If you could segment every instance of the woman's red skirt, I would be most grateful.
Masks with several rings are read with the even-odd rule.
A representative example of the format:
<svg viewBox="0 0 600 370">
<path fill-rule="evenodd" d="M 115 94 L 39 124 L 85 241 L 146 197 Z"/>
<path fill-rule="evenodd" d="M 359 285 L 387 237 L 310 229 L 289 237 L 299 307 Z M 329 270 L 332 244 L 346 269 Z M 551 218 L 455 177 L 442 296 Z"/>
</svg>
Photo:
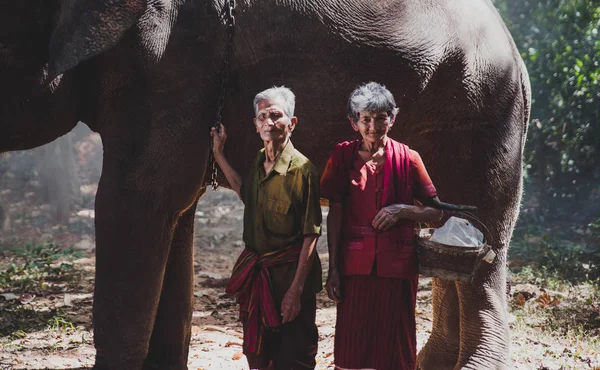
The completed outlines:
<svg viewBox="0 0 600 370">
<path fill-rule="evenodd" d="M 371 275 L 369 276 L 343 276 L 342 281 L 342 301 L 337 307 L 337 313 L 334 354 L 336 366 L 346 369 L 414 370 L 416 366 L 416 334 L 415 311 L 418 276 L 410 280 L 391 278 L 384 278 Z"/>
</svg>

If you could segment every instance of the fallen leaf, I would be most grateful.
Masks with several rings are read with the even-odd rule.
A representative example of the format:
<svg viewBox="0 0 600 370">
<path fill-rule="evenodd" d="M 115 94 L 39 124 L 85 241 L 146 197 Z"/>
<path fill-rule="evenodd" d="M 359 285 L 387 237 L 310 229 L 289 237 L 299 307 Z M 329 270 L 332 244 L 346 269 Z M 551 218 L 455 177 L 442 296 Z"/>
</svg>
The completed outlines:
<svg viewBox="0 0 600 370">
<path fill-rule="evenodd" d="M 233 360 L 236 361 L 241 359 L 243 355 L 243 353 L 241 352 L 236 352 L 232 357 Z"/>
<path fill-rule="evenodd" d="M 13 293 L 3 293 L 5 294 L 0 294 L 0 296 L 4 297 L 6 301 L 14 300 L 18 298 L 19 298 L 19 296 Z"/>
<path fill-rule="evenodd" d="M 25 338 L 27 335 L 27 333 L 22 330 L 18 330 L 12 333 L 12 335 L 16 338 Z"/>
<path fill-rule="evenodd" d="M 544 308 L 548 306 L 557 306 L 560 302 L 561 301 L 557 297 L 553 297 L 551 296 L 547 293 L 542 293 L 536 300 L 541 308 Z"/>
<path fill-rule="evenodd" d="M 549 304 L 551 299 L 548 293 L 542 293 L 536 300 L 536 302 L 538 302 L 540 307 L 544 308 L 545 307 Z"/>
<path fill-rule="evenodd" d="M 74 302 L 79 301 L 94 297 L 93 296 L 93 294 L 65 294 L 63 298 L 64 305 L 70 307 L 74 306 Z"/>
<path fill-rule="evenodd" d="M 526 302 L 526 300 L 523 295 L 522 293 L 518 293 L 518 294 L 514 299 L 514 303 L 518 306 L 524 306 Z"/>
<path fill-rule="evenodd" d="M 200 297 L 209 295 L 209 291 L 208 289 L 204 289 L 199 291 L 198 291 L 194 293 L 195 298 L 196 297 Z"/>
<path fill-rule="evenodd" d="M 35 295 L 33 295 L 28 293 L 24 293 L 26 294 L 22 294 L 19 298 L 19 302 L 22 304 L 26 304 L 30 303 L 35 299 Z"/>
<path fill-rule="evenodd" d="M 205 326 L 203 328 L 204 331 L 215 331 L 223 333 L 227 333 L 226 329 L 220 327 L 209 325 Z"/>
</svg>

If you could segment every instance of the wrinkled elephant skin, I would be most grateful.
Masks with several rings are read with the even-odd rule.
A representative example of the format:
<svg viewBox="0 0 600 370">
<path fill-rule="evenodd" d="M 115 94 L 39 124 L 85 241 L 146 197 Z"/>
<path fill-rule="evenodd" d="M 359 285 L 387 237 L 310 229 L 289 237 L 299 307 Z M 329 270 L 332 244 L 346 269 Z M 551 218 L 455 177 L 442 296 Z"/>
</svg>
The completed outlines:
<svg viewBox="0 0 600 370">
<path fill-rule="evenodd" d="M 80 119 L 101 134 L 104 150 L 103 169 L 96 200 L 97 263 L 93 319 L 97 369 L 186 369 L 193 298 L 192 236 L 194 208 L 203 188 L 209 149 L 209 129 L 215 114 L 226 36 L 225 23 L 219 16 L 222 0 L 30 0 L 26 1 L 0 0 L 0 79 L 3 88 L 0 109 L 0 151 L 32 148 L 67 133 Z M 253 131 L 251 102 L 255 93 L 273 85 L 285 84 L 296 93 L 299 124 L 293 143 L 322 169 L 335 143 L 354 137 L 345 117 L 345 100 L 358 83 L 373 80 L 384 83 L 396 97 L 400 112 L 391 135 L 419 151 L 444 201 L 476 205 L 499 257 L 479 271 L 476 285 L 439 281 L 433 283 L 434 322 L 431 338 L 418 356 L 421 369 L 507 369 L 511 368 L 505 294 L 505 256 L 520 204 L 522 154 L 529 112 L 529 84 L 527 75 L 510 35 L 489 0 L 424 1 L 318 0 L 238 1 L 232 69 L 225 93 L 224 119 L 230 138 L 228 148 L 234 167 L 244 172 L 261 143 Z"/>
</svg>

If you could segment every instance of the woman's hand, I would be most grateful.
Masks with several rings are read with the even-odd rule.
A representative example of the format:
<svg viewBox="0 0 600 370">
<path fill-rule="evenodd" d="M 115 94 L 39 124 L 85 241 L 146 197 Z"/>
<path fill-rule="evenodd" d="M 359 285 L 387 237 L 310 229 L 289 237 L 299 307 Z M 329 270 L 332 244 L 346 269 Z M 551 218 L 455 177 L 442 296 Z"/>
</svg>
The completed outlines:
<svg viewBox="0 0 600 370">
<path fill-rule="evenodd" d="M 326 290 L 330 299 L 334 301 L 338 304 L 341 302 L 341 282 L 338 270 L 330 268 L 329 271 L 327 280 L 326 285 Z"/>
<path fill-rule="evenodd" d="M 291 321 L 295 319 L 299 313 L 301 308 L 301 294 L 302 290 L 292 285 L 288 290 L 285 295 L 282 301 L 281 309 L 282 317 L 282 323 L 284 324 Z"/>
<path fill-rule="evenodd" d="M 378 230 L 385 231 L 389 229 L 402 219 L 406 219 L 421 222 L 432 222 L 439 221 L 443 216 L 443 211 L 431 207 L 403 204 L 393 204 L 381 209 L 375 217 L 372 223 L 373 227 Z"/>
<path fill-rule="evenodd" d="M 215 157 L 222 155 L 224 151 L 224 147 L 227 137 L 224 125 L 219 123 L 219 131 L 215 128 L 211 128 L 211 135 L 213 139 L 213 153 Z"/>
<path fill-rule="evenodd" d="M 403 215 L 406 211 L 409 206 L 404 204 L 392 204 L 381 209 L 375 217 L 372 223 L 372 225 L 376 230 L 385 231 L 389 229 L 395 225 L 400 219 L 405 218 Z"/>
</svg>

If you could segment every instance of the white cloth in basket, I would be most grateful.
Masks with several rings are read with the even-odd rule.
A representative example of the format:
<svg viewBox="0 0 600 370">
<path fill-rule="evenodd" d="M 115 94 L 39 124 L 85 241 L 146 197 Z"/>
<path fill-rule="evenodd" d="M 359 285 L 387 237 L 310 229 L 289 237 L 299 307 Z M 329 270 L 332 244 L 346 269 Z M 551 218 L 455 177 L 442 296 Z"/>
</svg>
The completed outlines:
<svg viewBox="0 0 600 370">
<path fill-rule="evenodd" d="M 430 241 L 453 246 L 478 246 L 483 244 L 483 233 L 472 225 L 468 220 L 461 218 L 452 216 L 448 220 L 442 227 L 435 230 L 430 240 Z"/>
</svg>

